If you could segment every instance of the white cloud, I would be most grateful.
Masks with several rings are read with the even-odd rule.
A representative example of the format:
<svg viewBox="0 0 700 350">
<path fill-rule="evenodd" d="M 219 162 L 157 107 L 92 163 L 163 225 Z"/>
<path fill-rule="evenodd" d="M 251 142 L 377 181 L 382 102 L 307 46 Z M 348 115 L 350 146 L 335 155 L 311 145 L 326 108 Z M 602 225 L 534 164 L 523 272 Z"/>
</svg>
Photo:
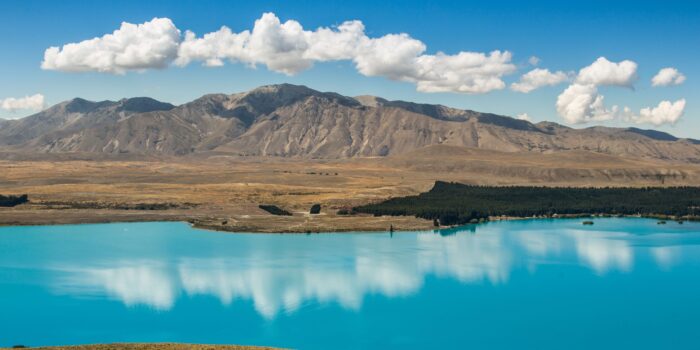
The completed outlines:
<svg viewBox="0 0 700 350">
<path fill-rule="evenodd" d="M 658 247 L 654 247 L 650 248 L 650 252 L 659 267 L 663 269 L 669 269 L 675 264 L 679 262 L 681 253 L 683 252 L 682 248 L 678 247 L 666 246 L 662 246 Z"/>
<path fill-rule="evenodd" d="M 530 116 L 526 113 L 522 113 L 517 115 L 517 119 L 527 121 L 531 121 L 531 120 Z"/>
<path fill-rule="evenodd" d="M 36 95 L 21 97 L 23 98 L 6 98 L 0 100 L 0 108 L 7 111 L 14 112 L 21 110 L 28 110 L 39 111 L 45 108 L 45 97 L 41 94 L 34 94 Z"/>
<path fill-rule="evenodd" d="M 618 118 L 637 123 L 646 123 L 658 126 L 665 124 L 675 124 L 683 116 L 686 100 L 682 99 L 675 102 L 665 101 L 660 102 L 657 107 L 642 108 L 638 114 L 634 114 L 629 107 L 625 107 L 621 110 L 617 105 L 607 108 L 604 103 L 604 96 L 598 93 L 598 86 L 608 86 L 631 87 L 637 78 L 637 64 L 628 60 L 617 63 L 609 61 L 601 56 L 592 64 L 580 70 L 574 83 L 558 96 L 556 107 L 559 115 L 568 122 L 575 124 L 596 121 L 604 121 Z M 678 78 L 678 71 L 665 71 L 662 77 L 656 80 L 670 83 Z M 655 79 L 664 72 L 662 69 Z"/>
<path fill-rule="evenodd" d="M 418 40 L 412 38 L 406 34 L 389 34 L 382 37 L 375 39 L 366 38 L 354 54 L 353 59 L 359 72 L 364 75 L 369 76 L 384 76 L 390 79 L 397 80 L 408 80 L 407 77 L 416 74 L 416 59 L 420 54 L 426 50 L 426 46 Z"/>
<path fill-rule="evenodd" d="M 215 67 L 224 65 L 223 59 L 229 59 L 234 60 L 236 56 L 240 61 L 243 57 L 243 45 L 248 39 L 251 34 L 247 31 L 237 34 L 232 32 L 228 27 L 222 27 L 218 31 L 206 34 L 201 38 L 197 39 L 195 33 L 186 30 L 184 41 L 180 44 L 178 52 L 178 57 L 175 62 L 178 66 L 184 66 L 195 60 L 203 61 L 204 66 Z"/>
<path fill-rule="evenodd" d="M 155 68 L 165 68 L 176 58 L 180 39 L 180 32 L 169 18 L 155 18 L 140 25 L 122 22 L 120 29 L 114 31 L 113 33 L 76 43 L 71 43 L 58 47 L 49 47 L 44 54 L 44 59 L 41 65 L 42 69 L 72 72 L 82 72 L 93 71 L 117 74 L 123 74 L 128 71 Z"/>
<path fill-rule="evenodd" d="M 315 61 L 348 60 L 355 56 L 360 41 L 364 36 L 364 25 L 358 21 L 349 21 L 342 24 L 335 29 L 327 28 L 320 28 L 315 31 L 305 31 L 299 22 L 290 20 L 283 23 L 272 13 L 266 13 L 256 21 L 252 31 L 246 30 L 236 34 L 225 26 L 215 32 L 209 33 L 197 38 L 195 33 L 187 31 L 179 49 L 178 57 L 175 63 L 182 67 L 193 61 L 202 61 L 205 66 L 222 66 L 225 60 L 244 63 L 249 65 L 264 64 L 270 70 L 290 75 L 298 73 L 311 67 Z"/>
<path fill-rule="evenodd" d="M 668 67 L 660 70 L 652 79 L 652 86 L 660 86 L 679 85 L 683 83 L 687 78 L 675 68 Z"/>
<path fill-rule="evenodd" d="M 612 86 L 631 87 L 637 79 L 637 64 L 629 60 L 625 60 L 618 63 L 612 62 L 603 57 L 600 57 L 590 65 L 581 69 L 579 72 L 575 82 L 584 85 L 594 85 L 598 86 L 605 85 Z"/>
<path fill-rule="evenodd" d="M 551 86 L 559 84 L 568 80 L 568 76 L 565 72 L 559 71 L 553 73 L 546 69 L 536 68 L 525 74 L 520 78 L 519 82 L 513 83 L 511 85 L 511 89 L 518 92 L 527 93 L 544 86 Z"/>
<path fill-rule="evenodd" d="M 556 106 L 558 114 L 568 122 L 573 124 L 577 124 L 595 121 L 603 121 L 613 119 L 617 112 L 617 106 L 612 107 L 612 109 L 607 109 L 604 104 L 604 96 L 600 95 L 596 86 L 592 84 L 585 85 L 574 83 L 558 96 Z"/>
<path fill-rule="evenodd" d="M 304 308 L 333 303 L 350 310 L 360 310 L 366 297 L 385 297 L 410 296 L 420 291 L 426 280 L 438 278 L 458 281 L 465 284 L 506 284 L 514 271 L 520 273 L 525 266 L 533 274 L 539 266 L 566 265 L 585 267 L 600 275 L 613 271 L 631 271 L 634 267 L 636 252 L 641 250 L 638 235 L 624 232 L 571 229 L 514 229 L 508 226 L 491 225 L 478 228 L 477 235 L 464 231 L 447 236 L 426 232 L 406 236 L 399 240 L 379 239 L 375 236 L 355 235 L 345 237 L 343 244 L 324 245 L 324 249 L 318 249 L 319 244 L 298 244 L 293 259 L 280 258 L 263 242 L 232 254 L 212 255 L 183 258 L 168 264 L 152 260 L 97 262 L 91 265 L 60 264 L 61 277 L 51 281 L 52 292 L 73 297 L 109 297 L 130 306 L 145 305 L 165 312 L 184 299 L 200 295 L 217 298 L 224 306 L 240 301 L 251 305 L 263 318 L 272 319 L 283 313 L 292 314 Z M 650 251 L 660 265 L 670 266 L 681 252 L 672 247 L 656 246 Z M 387 254 L 375 254 L 366 247 L 370 247 Z"/>
<path fill-rule="evenodd" d="M 541 61 L 539 57 L 533 56 L 532 56 L 528 59 L 528 63 L 533 66 L 537 66 L 540 62 Z"/>
<path fill-rule="evenodd" d="M 210 67 L 222 66 L 227 61 L 252 66 L 263 65 L 272 71 L 293 75 L 310 68 L 316 62 L 351 60 L 360 74 L 414 83 L 421 92 L 434 92 L 484 93 L 505 88 L 502 76 L 515 72 L 516 68 L 511 62 L 512 56 L 509 51 L 494 51 L 489 53 L 469 52 L 425 54 L 427 48 L 424 43 L 403 33 L 371 38 L 366 35 L 364 25 L 359 21 L 348 21 L 335 28 L 322 27 L 312 31 L 304 29 L 299 22 L 292 20 L 283 22 L 273 13 L 265 13 L 255 23 L 252 29 L 237 33 L 226 27 L 199 37 L 191 31 L 186 31 L 182 42 L 176 26 L 168 18 L 158 18 L 140 25 L 123 23 L 120 29 L 103 37 L 47 49 L 42 68 L 74 72 L 93 71 L 122 74 L 128 71 L 167 67 L 171 62 L 182 67 L 197 60 Z"/>
<path fill-rule="evenodd" d="M 454 55 L 439 53 L 435 55 L 425 55 L 426 45 L 404 33 L 387 35 L 377 38 L 369 38 L 364 31 L 364 25 L 359 21 L 348 21 L 335 28 L 322 27 L 312 31 L 304 30 L 300 22 L 289 20 L 283 23 L 272 13 L 266 13 L 256 21 L 253 30 L 235 33 L 226 27 L 198 38 L 192 32 L 187 32 L 181 45 L 176 63 L 182 66 L 194 61 L 201 61 L 208 66 L 222 65 L 224 60 L 252 65 L 263 64 L 270 70 L 292 75 L 309 68 L 316 62 L 350 60 L 354 62 L 358 72 L 366 76 L 381 76 L 389 79 L 415 83 L 420 92 L 447 92 L 482 93 L 504 88 L 505 84 L 500 77 L 515 71 L 510 52 L 495 51 L 488 54 L 471 52 L 460 52 Z"/>
<path fill-rule="evenodd" d="M 674 102 L 668 101 L 667 100 L 661 101 L 655 108 L 647 107 L 641 109 L 639 115 L 630 115 L 629 108 L 625 111 L 631 121 L 638 123 L 646 123 L 658 126 L 665 124 L 670 124 L 672 125 L 676 123 L 684 113 L 686 103 L 686 99 L 681 99 Z"/>
<path fill-rule="evenodd" d="M 441 53 L 434 55 L 423 55 L 416 57 L 414 71 L 404 76 L 402 80 L 416 82 L 418 92 L 439 92 L 484 93 L 505 88 L 505 83 L 501 78 L 505 75 L 515 72 L 516 68 L 511 62 L 512 54 L 507 51 L 493 51 L 488 54 L 472 52 L 463 52 L 453 55 L 448 55 Z"/>
<path fill-rule="evenodd" d="M 615 233 L 613 232 L 608 233 L 600 232 L 601 233 L 574 230 L 564 232 L 574 239 L 576 250 L 582 262 L 589 266 L 599 274 L 604 274 L 608 271 L 614 269 L 622 271 L 629 271 L 633 265 L 634 255 L 634 251 L 630 246 L 628 239 L 628 234 Z"/>
</svg>

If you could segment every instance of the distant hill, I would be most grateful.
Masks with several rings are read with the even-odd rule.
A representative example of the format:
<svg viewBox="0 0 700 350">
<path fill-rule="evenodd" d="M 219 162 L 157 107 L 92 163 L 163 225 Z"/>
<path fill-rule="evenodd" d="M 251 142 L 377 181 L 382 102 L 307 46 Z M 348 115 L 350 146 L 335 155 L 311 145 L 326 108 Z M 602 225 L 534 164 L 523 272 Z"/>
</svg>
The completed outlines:
<svg viewBox="0 0 700 350">
<path fill-rule="evenodd" d="M 60 103 L 34 115 L 0 123 L 0 152 L 58 153 L 77 152 L 117 154 L 122 153 L 178 156 L 201 152 L 225 152 L 238 155 L 319 158 L 340 158 L 399 155 L 436 145 L 447 145 L 508 152 L 556 153 L 560 151 L 586 151 L 622 157 L 631 157 L 700 163 L 700 142 L 689 139 L 680 139 L 663 132 L 633 128 L 596 127 L 576 129 L 550 122 L 533 123 L 508 117 L 435 105 L 386 100 L 375 96 L 346 97 L 335 93 L 321 92 L 302 86 L 283 84 L 260 87 L 250 91 L 231 95 L 221 94 L 206 95 L 177 107 L 145 97 L 113 101 L 91 102 L 79 98 Z"/>
</svg>

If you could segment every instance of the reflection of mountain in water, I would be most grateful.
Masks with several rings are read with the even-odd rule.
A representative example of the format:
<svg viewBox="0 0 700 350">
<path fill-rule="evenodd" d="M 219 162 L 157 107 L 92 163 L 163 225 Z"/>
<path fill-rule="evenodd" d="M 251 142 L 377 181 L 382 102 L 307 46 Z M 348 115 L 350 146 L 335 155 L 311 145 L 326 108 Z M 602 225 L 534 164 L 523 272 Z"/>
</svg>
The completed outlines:
<svg viewBox="0 0 700 350">
<path fill-rule="evenodd" d="M 291 258 L 276 255 L 274 249 L 265 249 L 265 245 L 253 247 L 243 256 L 203 258 L 199 257 L 180 257 L 171 264 L 149 260 L 108 262 L 97 266 L 66 268 L 67 277 L 56 286 L 59 292 L 77 295 L 109 296 L 130 306 L 141 304 L 163 310 L 171 309 L 180 295 L 213 295 L 227 305 L 238 299 L 252 301 L 256 310 L 265 318 L 272 318 L 281 312 L 293 312 L 307 302 L 336 303 L 347 309 L 359 309 L 365 296 L 373 294 L 389 297 L 410 295 L 419 291 L 428 275 L 452 279 L 465 283 L 505 284 L 515 269 L 525 268 L 533 274 L 537 266 L 549 264 L 581 264 L 600 276 L 612 270 L 623 272 L 632 271 L 636 249 L 631 242 L 640 237 L 626 233 L 590 231 L 569 229 L 561 231 L 499 231 L 496 225 L 487 225 L 476 233 L 462 232 L 445 236 L 433 233 L 399 234 L 392 239 L 378 239 L 377 235 L 355 235 L 344 244 L 324 246 L 323 255 L 313 243 L 300 246 L 303 251 Z M 671 247 L 650 247 L 647 253 L 663 268 L 671 267 L 679 251 Z"/>
</svg>

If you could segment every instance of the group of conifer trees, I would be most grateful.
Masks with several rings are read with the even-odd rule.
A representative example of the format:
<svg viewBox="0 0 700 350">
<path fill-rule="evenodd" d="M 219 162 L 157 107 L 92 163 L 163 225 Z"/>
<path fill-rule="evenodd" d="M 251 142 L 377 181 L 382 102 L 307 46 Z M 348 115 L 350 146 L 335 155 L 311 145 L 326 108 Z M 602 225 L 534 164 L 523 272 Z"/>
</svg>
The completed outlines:
<svg viewBox="0 0 700 350">
<path fill-rule="evenodd" d="M 663 215 L 679 217 L 700 215 L 700 187 L 592 188 L 517 186 L 476 186 L 438 181 L 430 191 L 418 195 L 391 199 L 383 202 L 354 208 L 355 212 L 379 215 L 409 215 L 433 220 L 437 219 L 441 225 L 463 224 L 492 216 L 504 216 L 525 217 L 576 214 Z"/>
</svg>

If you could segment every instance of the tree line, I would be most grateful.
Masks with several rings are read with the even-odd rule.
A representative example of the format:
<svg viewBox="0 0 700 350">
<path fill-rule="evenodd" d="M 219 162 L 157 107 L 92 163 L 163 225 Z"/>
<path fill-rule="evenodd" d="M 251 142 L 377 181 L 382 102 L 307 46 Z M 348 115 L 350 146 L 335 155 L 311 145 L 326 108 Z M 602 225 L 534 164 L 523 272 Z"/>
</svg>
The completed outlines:
<svg viewBox="0 0 700 350">
<path fill-rule="evenodd" d="M 418 195 L 390 199 L 379 203 L 355 207 L 355 212 L 379 215 L 408 215 L 433 220 L 439 220 L 440 225 L 450 225 L 463 224 L 485 219 L 491 216 L 503 216 L 524 217 L 581 214 L 641 215 L 661 215 L 679 217 L 700 215 L 700 187 L 593 188 L 517 186 L 478 186 L 438 181 L 430 191 Z"/>
</svg>

